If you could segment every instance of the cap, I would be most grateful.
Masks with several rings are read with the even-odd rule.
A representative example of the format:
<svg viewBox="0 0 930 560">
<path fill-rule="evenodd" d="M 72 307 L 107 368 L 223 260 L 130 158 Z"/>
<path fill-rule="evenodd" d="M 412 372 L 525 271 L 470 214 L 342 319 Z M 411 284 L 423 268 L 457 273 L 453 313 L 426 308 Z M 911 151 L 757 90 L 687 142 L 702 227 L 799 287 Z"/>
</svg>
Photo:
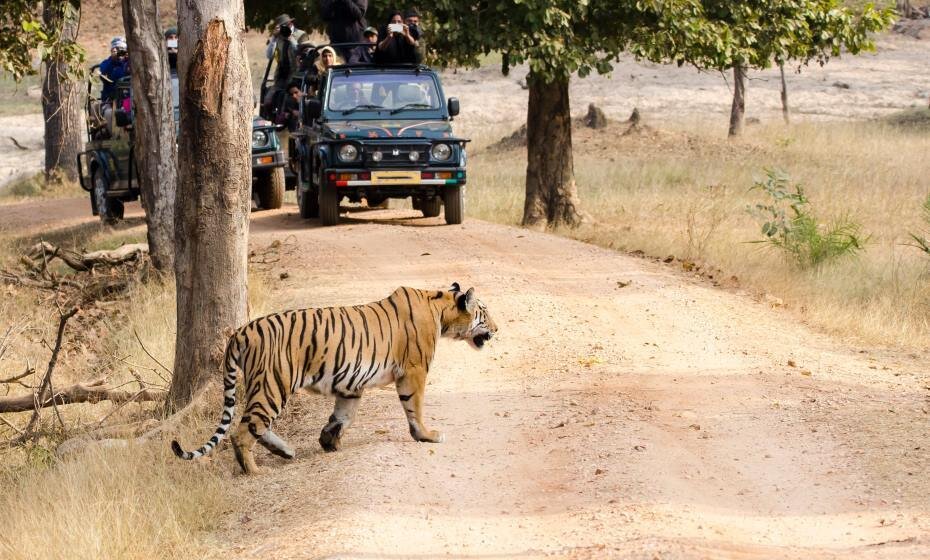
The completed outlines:
<svg viewBox="0 0 930 560">
<path fill-rule="evenodd" d="M 288 14 L 281 14 L 275 18 L 274 23 L 275 27 L 277 27 L 290 22 L 294 20 Z"/>
<path fill-rule="evenodd" d="M 127 43 L 124 37 L 120 36 L 115 36 L 117 37 L 113 37 L 110 43 L 110 49 L 128 49 Z"/>
<path fill-rule="evenodd" d="M 378 36 L 378 30 L 371 26 L 368 27 L 363 30 L 363 36 L 372 35 Z"/>
<path fill-rule="evenodd" d="M 164 35 L 166 38 L 171 35 L 178 35 L 178 29 L 175 27 L 170 27 L 166 29 L 165 28 Z"/>
<path fill-rule="evenodd" d="M 403 15 L 404 19 L 411 17 L 420 17 L 420 15 L 416 9 L 417 8 L 408 8 L 404 13 Z"/>
</svg>

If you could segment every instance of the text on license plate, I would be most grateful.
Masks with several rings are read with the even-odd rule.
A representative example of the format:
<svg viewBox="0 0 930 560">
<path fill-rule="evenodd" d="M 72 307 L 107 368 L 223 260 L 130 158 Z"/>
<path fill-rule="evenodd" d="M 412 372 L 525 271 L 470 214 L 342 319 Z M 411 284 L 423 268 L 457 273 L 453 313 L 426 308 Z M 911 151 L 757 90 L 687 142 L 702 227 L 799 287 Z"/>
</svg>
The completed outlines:
<svg viewBox="0 0 930 560">
<path fill-rule="evenodd" d="M 396 184 L 419 184 L 421 179 L 420 171 L 380 171 L 372 173 L 372 178 L 371 180 L 373 184 L 381 184 L 385 185 Z"/>
</svg>

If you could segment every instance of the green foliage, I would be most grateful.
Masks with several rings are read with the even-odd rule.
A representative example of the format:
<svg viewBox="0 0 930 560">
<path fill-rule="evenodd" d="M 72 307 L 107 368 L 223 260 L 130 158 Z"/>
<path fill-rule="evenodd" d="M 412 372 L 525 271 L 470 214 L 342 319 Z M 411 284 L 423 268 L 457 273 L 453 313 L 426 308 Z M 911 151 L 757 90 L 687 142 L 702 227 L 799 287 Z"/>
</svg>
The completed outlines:
<svg viewBox="0 0 930 560">
<path fill-rule="evenodd" d="M 799 184 L 791 184 L 787 175 L 779 171 L 766 169 L 766 179 L 755 183 L 751 190 L 761 190 L 769 200 L 766 204 L 757 204 L 748 211 L 764 220 L 761 229 L 764 239 L 759 241 L 782 251 L 793 259 L 800 268 L 816 267 L 829 261 L 861 251 L 868 239 L 862 235 L 860 225 L 848 216 L 840 216 L 828 224 L 821 224 L 813 214 L 809 200 Z"/>
<path fill-rule="evenodd" d="M 44 62 L 56 60 L 67 64 L 68 68 L 67 78 L 73 81 L 83 79 L 86 54 L 69 31 L 69 27 L 76 30 L 76 23 L 79 19 L 80 4 L 79 0 L 47 0 L 55 23 L 49 26 L 42 21 L 39 3 L 26 0 L 4 0 L 0 5 L 0 69 L 19 82 L 24 76 L 36 74 L 37 70 L 32 64 L 33 55 Z"/>
<path fill-rule="evenodd" d="M 745 67 L 766 68 L 777 62 L 795 61 L 805 65 L 814 60 L 821 64 L 845 51 L 852 54 L 875 49 L 870 34 L 886 28 L 894 21 L 894 9 L 890 6 L 880 10 L 870 3 L 857 12 L 845 6 L 841 0 L 743 0 L 736 2 L 729 0 L 693 0 L 690 10 L 683 12 L 679 25 L 692 31 L 678 41 L 661 41 L 637 40 L 631 49 L 637 56 L 651 60 L 692 64 L 700 68 L 724 70 L 740 65 Z"/>
<path fill-rule="evenodd" d="M 910 235 L 915 242 L 911 245 L 922 251 L 928 256 L 930 256 L 930 234 L 930 194 L 928 194 L 922 205 L 923 215 L 924 220 L 927 225 L 928 230 L 918 234 L 911 232 Z"/>
</svg>

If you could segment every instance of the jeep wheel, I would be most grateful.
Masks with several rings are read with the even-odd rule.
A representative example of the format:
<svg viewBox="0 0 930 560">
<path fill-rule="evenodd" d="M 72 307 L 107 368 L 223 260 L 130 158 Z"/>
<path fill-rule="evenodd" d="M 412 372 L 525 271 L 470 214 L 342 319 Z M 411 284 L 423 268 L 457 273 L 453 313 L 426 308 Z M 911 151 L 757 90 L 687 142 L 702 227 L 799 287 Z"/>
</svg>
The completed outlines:
<svg viewBox="0 0 930 560">
<path fill-rule="evenodd" d="M 318 195 L 316 191 L 311 188 L 305 191 L 302 187 L 298 187 L 297 192 L 297 198 L 300 216 L 302 219 L 318 218 L 320 214 L 320 209 Z"/>
<path fill-rule="evenodd" d="M 324 226 L 330 226 L 337 225 L 339 221 L 339 204 L 341 197 L 335 185 L 325 183 L 320 186 L 319 193 L 319 210 L 321 221 Z"/>
<path fill-rule="evenodd" d="M 424 217 L 429 218 L 435 217 L 439 215 L 442 208 L 442 199 L 437 196 L 419 199 L 419 204 L 417 205 L 422 212 Z"/>
<path fill-rule="evenodd" d="M 450 225 L 461 224 L 464 217 L 464 194 L 462 185 L 448 185 L 444 187 L 442 199 L 445 209 L 444 215 L 446 223 Z"/>
<path fill-rule="evenodd" d="M 283 167 L 277 167 L 270 172 L 261 174 L 256 177 L 255 189 L 259 200 L 259 206 L 263 209 L 278 209 L 282 207 L 285 189 L 285 176 Z"/>
<path fill-rule="evenodd" d="M 106 195 L 108 188 L 107 181 L 103 172 L 99 169 L 95 169 L 92 173 L 92 178 L 93 190 L 90 196 L 94 197 L 93 202 L 103 223 L 111 225 L 123 219 L 124 215 L 124 206 L 121 200 L 108 198 Z"/>
</svg>

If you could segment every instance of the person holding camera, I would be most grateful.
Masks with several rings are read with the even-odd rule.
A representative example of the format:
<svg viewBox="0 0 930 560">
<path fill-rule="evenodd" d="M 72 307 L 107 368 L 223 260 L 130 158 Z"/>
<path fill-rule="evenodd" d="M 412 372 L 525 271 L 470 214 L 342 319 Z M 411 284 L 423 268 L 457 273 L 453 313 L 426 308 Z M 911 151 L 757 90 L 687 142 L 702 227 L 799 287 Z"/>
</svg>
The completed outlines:
<svg viewBox="0 0 930 560">
<path fill-rule="evenodd" d="M 263 103 L 268 113 L 272 115 L 277 114 L 288 86 L 299 69 L 298 52 L 298 41 L 307 34 L 296 27 L 293 18 L 286 14 L 282 14 L 275 18 L 272 36 L 266 49 L 266 55 L 269 59 L 274 58 L 276 62 L 273 87 L 269 88 Z"/>
<path fill-rule="evenodd" d="M 120 36 L 112 38 L 110 45 L 110 56 L 99 64 L 99 71 L 103 83 L 101 93 L 101 101 L 106 104 L 108 101 L 115 100 L 116 90 L 116 82 L 120 79 L 130 74 L 128 49 L 126 39 Z"/>
<path fill-rule="evenodd" d="M 164 35 L 169 68 L 173 76 L 177 75 L 178 40 L 178 32 L 176 27 L 169 27 L 164 31 Z"/>
<path fill-rule="evenodd" d="M 422 54 L 419 47 L 418 39 L 412 35 L 410 26 L 404 22 L 403 15 L 398 11 L 393 11 L 390 16 L 389 24 L 382 30 L 381 37 L 385 37 L 378 44 L 375 54 L 375 62 L 381 64 L 419 64 L 422 60 Z M 418 35 L 420 30 L 415 28 Z"/>
</svg>

